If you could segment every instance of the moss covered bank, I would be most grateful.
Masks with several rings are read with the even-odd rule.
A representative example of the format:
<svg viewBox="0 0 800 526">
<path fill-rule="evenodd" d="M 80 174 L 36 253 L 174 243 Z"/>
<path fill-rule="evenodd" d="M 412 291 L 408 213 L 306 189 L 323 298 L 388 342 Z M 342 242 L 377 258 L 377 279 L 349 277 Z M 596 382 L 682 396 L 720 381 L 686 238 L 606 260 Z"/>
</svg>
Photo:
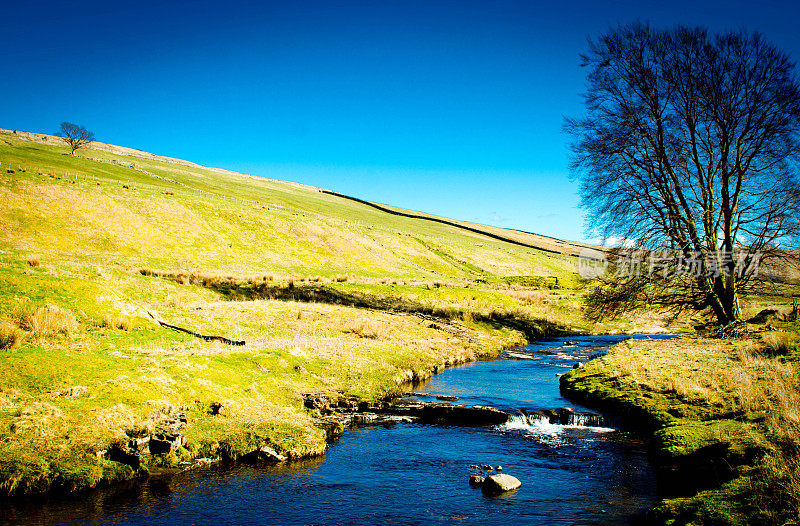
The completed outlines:
<svg viewBox="0 0 800 526">
<path fill-rule="evenodd" d="M 644 431 L 652 436 L 652 455 L 659 474 L 659 487 L 666 498 L 646 516 L 645 523 L 652 524 L 782 524 L 797 518 L 796 472 L 791 469 L 793 446 L 796 438 L 797 380 L 794 364 L 783 358 L 768 357 L 753 341 L 727 341 L 684 338 L 675 340 L 650 340 L 628 341 L 616 346 L 608 354 L 562 376 L 561 389 L 565 396 L 588 406 L 618 416 L 622 425 Z"/>
</svg>

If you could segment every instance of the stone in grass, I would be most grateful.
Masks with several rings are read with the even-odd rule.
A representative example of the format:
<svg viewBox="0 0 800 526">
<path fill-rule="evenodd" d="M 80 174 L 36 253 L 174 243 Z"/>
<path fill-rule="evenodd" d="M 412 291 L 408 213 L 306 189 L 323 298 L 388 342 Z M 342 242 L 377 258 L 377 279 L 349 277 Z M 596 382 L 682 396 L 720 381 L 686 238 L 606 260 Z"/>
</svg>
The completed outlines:
<svg viewBox="0 0 800 526">
<path fill-rule="evenodd" d="M 186 445 L 186 439 L 184 435 L 177 433 L 159 433 L 151 435 L 148 445 L 150 453 L 155 455 L 168 453 Z"/>
<path fill-rule="evenodd" d="M 521 486 L 521 482 L 515 477 L 505 474 L 496 474 L 486 478 L 482 485 L 482 490 L 485 495 L 497 495 L 517 489 Z"/>
<path fill-rule="evenodd" d="M 471 487 L 477 487 L 482 486 L 485 480 L 485 478 L 481 476 L 473 475 L 469 477 L 469 483 Z"/>
</svg>

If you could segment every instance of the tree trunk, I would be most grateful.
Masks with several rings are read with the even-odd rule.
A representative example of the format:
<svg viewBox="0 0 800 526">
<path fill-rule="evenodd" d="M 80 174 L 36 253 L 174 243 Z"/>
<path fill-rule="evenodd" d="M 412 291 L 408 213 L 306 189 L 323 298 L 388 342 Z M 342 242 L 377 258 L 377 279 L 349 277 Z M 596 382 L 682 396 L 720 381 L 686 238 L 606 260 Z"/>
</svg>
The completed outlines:
<svg viewBox="0 0 800 526">
<path fill-rule="evenodd" d="M 726 325 L 732 322 L 737 321 L 741 318 L 741 314 L 735 280 L 721 276 L 714 278 L 713 288 L 709 293 L 709 303 L 718 321 L 722 325 Z"/>
</svg>

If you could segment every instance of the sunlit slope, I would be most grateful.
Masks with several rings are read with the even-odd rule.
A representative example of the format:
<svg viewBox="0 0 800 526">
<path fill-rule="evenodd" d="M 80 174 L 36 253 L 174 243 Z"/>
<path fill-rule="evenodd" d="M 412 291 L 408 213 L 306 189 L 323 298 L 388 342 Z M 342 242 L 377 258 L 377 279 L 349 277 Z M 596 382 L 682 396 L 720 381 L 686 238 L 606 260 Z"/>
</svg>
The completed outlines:
<svg viewBox="0 0 800 526">
<path fill-rule="evenodd" d="M 51 255 L 78 262 L 111 263 L 130 268 L 144 267 L 232 273 L 273 273 L 302 276 L 347 274 L 368 277 L 393 277 L 417 279 L 496 279 L 512 276 L 543 276 L 570 280 L 575 270 L 574 246 L 547 237 L 465 223 L 546 250 L 539 250 L 516 245 L 443 224 L 391 215 L 366 205 L 322 193 L 316 187 L 243 175 L 124 148 L 100 144 L 80 150 L 72 157 L 58 139 L 48 136 L 0 131 L 0 199 L 4 205 L 0 211 L 0 246 L 9 255 Z"/>
</svg>

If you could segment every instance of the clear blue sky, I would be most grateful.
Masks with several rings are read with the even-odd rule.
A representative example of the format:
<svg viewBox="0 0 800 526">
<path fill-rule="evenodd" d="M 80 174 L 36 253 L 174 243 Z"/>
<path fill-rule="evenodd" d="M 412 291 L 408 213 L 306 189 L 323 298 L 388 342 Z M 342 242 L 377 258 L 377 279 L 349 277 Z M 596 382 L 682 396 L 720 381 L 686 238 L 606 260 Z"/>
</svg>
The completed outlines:
<svg viewBox="0 0 800 526">
<path fill-rule="evenodd" d="M 458 218 L 580 240 L 586 238 L 575 185 L 568 180 L 566 137 L 560 132 L 564 115 L 580 115 L 584 73 L 578 66 L 578 54 L 586 49 L 586 40 L 614 24 L 640 19 L 662 27 L 686 22 L 715 29 L 757 29 L 796 59 L 800 58 L 800 9 L 796 2 L 613 1 L 475 2 L 402 1 L 249 3 L 245 2 L 132 2 L 126 7 L 110 2 L 47 2 L 31 0 L 4 3 L 0 41 L 3 56 L 0 89 L 0 127 L 53 133 L 64 120 L 85 125 L 103 141 L 259 175 L 303 182 L 377 201 Z"/>
</svg>

